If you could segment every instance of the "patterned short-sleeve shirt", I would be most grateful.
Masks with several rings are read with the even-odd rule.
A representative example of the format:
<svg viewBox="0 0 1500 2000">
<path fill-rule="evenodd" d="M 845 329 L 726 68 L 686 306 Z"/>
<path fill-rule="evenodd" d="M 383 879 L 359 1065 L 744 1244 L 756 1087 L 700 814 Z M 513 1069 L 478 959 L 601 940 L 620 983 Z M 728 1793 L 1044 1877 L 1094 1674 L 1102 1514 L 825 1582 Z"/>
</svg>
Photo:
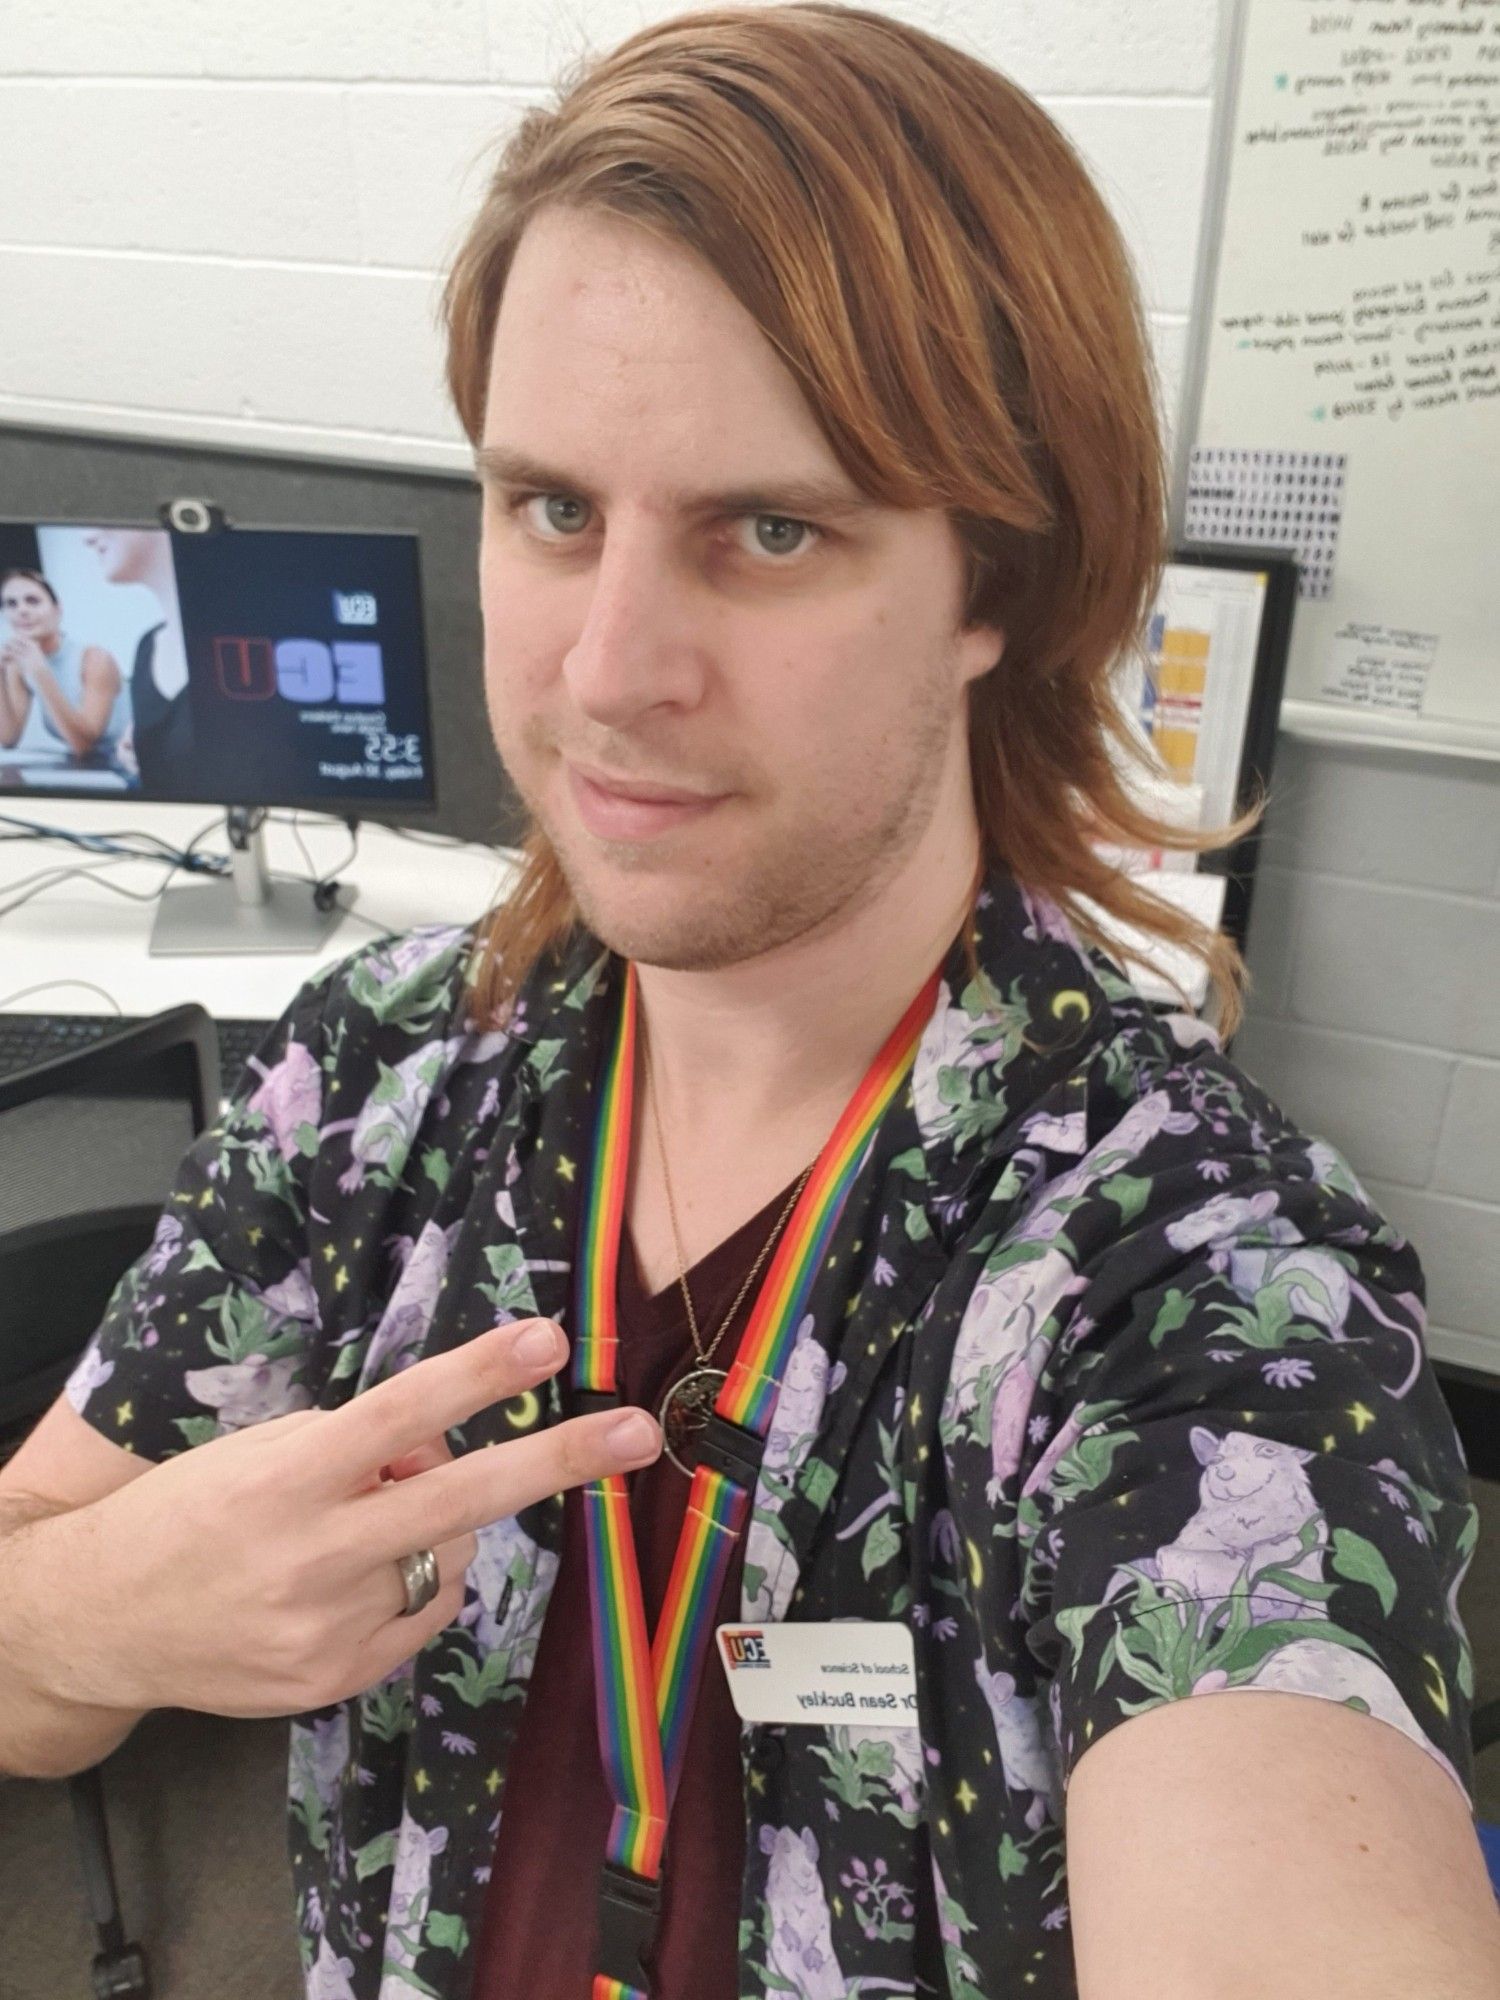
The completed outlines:
<svg viewBox="0 0 1500 2000">
<path fill-rule="evenodd" d="M 815 1282 L 768 1435 L 746 1544 L 742 1612 L 748 1620 L 903 1619 L 915 1635 L 916 1724 L 745 1725 L 741 1759 L 749 1832 L 739 1938 L 742 1995 L 839 2000 L 852 1991 L 994 2000 L 1075 1993 L 1063 1820 L 1065 1785 L 1089 1743 L 1149 1707 L 1232 1688 L 1270 1688 L 1343 1703 L 1403 1732 L 1469 1793 L 1472 1662 L 1455 1601 L 1478 1529 L 1459 1446 L 1426 1357 L 1420 1263 L 1331 1146 L 1299 1131 L 1190 1016 L 1157 1014 L 1051 904 L 993 870 L 971 921 L 978 978 L 955 939 L 909 1083 L 876 1132 Z M 464 997 L 475 931 L 434 925 L 367 945 L 303 986 L 182 1168 L 151 1247 L 125 1276 L 67 1388 L 72 1405 L 107 1437 L 155 1461 L 295 1409 L 334 1408 L 383 1378 L 512 1318 L 542 1313 L 570 1329 L 575 1241 L 599 1069 L 622 993 L 622 962 L 584 931 L 532 975 L 504 1029 L 474 1027 Z M 309 2000 L 467 2000 L 511 1746 L 559 1557 L 560 1500 L 483 1528 L 458 1618 L 380 1686 L 290 1722 L 289 1853 Z M 486 1409 L 448 1435 L 457 1455 L 558 1420 L 557 1385 Z"/>
</svg>

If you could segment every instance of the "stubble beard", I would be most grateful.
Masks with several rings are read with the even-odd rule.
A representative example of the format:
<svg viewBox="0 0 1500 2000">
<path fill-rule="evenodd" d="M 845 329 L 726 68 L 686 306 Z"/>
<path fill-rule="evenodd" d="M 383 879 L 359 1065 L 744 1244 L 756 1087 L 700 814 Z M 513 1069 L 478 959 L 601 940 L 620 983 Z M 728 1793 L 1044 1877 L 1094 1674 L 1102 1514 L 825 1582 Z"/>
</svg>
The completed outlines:
<svg viewBox="0 0 1500 2000">
<path fill-rule="evenodd" d="M 808 936 L 882 891 L 925 831 L 940 792 L 952 718 L 946 685 L 942 705 L 931 690 L 898 734 L 904 747 L 895 766 L 876 781 L 847 777 L 843 796 L 859 802 L 877 796 L 878 810 L 856 822 L 851 814 L 778 831 L 770 845 L 729 871 L 711 852 L 664 872 L 655 851 L 619 843 L 604 863 L 577 850 L 589 837 L 560 827 L 531 791 L 517 783 L 532 820 L 549 841 L 584 924 L 609 949 L 640 964 L 678 971 L 717 971 L 749 961 Z M 674 875 L 677 886 L 651 908 L 649 895 L 612 894 L 613 883 L 623 877 L 648 881 L 653 871 Z M 716 837 L 709 814 L 703 837 L 708 845 Z M 683 839 L 691 844 L 696 832 L 689 825 Z"/>
</svg>

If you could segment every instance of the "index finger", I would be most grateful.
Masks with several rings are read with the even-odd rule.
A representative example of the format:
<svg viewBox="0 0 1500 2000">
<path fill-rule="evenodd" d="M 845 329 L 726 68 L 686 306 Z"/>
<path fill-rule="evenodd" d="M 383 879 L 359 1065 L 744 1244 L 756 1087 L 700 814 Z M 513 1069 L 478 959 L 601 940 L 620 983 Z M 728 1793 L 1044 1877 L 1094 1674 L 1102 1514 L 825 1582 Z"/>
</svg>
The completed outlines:
<svg viewBox="0 0 1500 2000">
<path fill-rule="evenodd" d="M 534 1318 L 493 1329 L 455 1349 L 423 1359 L 328 1414 L 324 1422 L 297 1436 L 299 1445 L 316 1460 L 316 1483 L 323 1489 L 345 1494 L 366 1483 L 382 1468 L 493 1403 L 503 1401 L 554 1373 L 567 1354 L 567 1341 L 555 1323 Z M 519 1349 L 528 1335 L 552 1335 L 552 1351 L 530 1358 Z"/>
</svg>

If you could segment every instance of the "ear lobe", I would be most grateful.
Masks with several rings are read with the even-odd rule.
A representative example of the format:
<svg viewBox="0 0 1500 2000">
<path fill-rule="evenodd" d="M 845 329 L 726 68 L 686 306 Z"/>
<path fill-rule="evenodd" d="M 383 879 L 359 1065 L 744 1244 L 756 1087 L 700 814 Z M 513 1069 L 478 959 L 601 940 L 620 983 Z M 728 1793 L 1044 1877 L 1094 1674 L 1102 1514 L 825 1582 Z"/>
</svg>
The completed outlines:
<svg viewBox="0 0 1500 2000">
<path fill-rule="evenodd" d="M 963 629 L 964 647 L 963 680 L 971 685 L 985 677 L 1001 663 L 1006 647 L 1006 635 L 1000 628 L 990 625 L 978 625 Z"/>
</svg>

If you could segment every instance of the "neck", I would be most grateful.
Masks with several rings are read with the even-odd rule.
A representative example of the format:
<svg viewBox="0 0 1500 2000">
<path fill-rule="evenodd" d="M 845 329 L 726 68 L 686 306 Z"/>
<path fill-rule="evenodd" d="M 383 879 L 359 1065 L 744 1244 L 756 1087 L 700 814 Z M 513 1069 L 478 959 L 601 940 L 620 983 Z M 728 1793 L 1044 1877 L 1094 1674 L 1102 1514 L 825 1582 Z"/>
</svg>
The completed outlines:
<svg viewBox="0 0 1500 2000">
<path fill-rule="evenodd" d="M 638 964 L 639 1003 L 662 1120 L 669 1135 L 713 1128 L 720 1143 L 764 1139 L 800 1119 L 831 1127 L 878 1051 L 967 920 L 979 864 L 979 831 L 971 815 L 956 831 L 933 829 L 891 877 L 805 935 L 762 956 L 713 973 L 680 972 Z"/>
</svg>

